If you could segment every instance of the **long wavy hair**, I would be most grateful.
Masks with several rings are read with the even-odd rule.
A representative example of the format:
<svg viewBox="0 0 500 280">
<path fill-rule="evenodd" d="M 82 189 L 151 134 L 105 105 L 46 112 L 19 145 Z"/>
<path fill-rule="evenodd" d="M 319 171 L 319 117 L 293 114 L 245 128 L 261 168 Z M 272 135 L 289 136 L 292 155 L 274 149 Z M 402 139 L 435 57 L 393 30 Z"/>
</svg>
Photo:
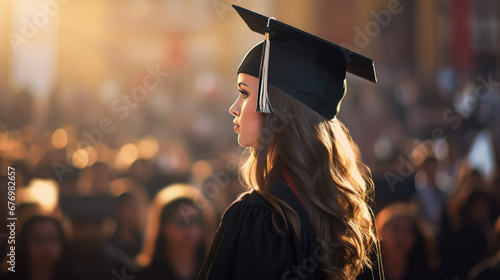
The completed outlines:
<svg viewBox="0 0 500 280">
<path fill-rule="evenodd" d="M 288 170 L 304 203 L 316 234 L 317 245 L 329 244 L 330 246 L 319 246 L 321 255 L 330 255 L 326 260 L 319 260 L 318 269 L 329 279 L 355 279 L 364 267 L 372 264 L 370 256 L 378 241 L 374 229 L 371 210 L 368 204 L 372 202 L 373 190 L 373 183 L 370 177 L 361 175 L 358 165 L 366 167 L 358 160 L 353 148 L 354 144 L 345 126 L 337 119 L 329 120 L 278 88 L 268 84 L 269 98 L 274 111 L 266 115 L 257 145 L 253 148 L 247 148 L 248 157 L 241 170 L 242 183 L 251 191 L 258 191 L 274 208 L 273 222 L 278 232 L 283 233 L 276 225 L 275 221 L 278 213 L 283 219 L 289 232 L 288 220 L 300 240 L 301 230 L 299 217 L 292 207 L 280 199 L 272 195 L 272 188 L 284 168 Z M 329 248 L 332 244 L 336 251 L 328 253 Z"/>
</svg>

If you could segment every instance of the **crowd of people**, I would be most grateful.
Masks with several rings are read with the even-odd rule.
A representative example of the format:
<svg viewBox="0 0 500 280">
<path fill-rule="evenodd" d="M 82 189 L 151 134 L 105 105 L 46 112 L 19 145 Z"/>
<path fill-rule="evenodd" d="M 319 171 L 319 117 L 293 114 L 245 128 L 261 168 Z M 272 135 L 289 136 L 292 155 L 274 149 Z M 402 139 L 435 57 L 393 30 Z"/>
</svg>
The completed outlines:
<svg viewBox="0 0 500 280">
<path fill-rule="evenodd" d="M 0 229 L 2 272 L 7 279 L 133 279 L 194 279 L 209 249 L 222 213 L 244 189 L 237 177 L 242 149 L 237 146 L 227 109 L 230 104 L 213 96 L 207 96 L 205 100 L 191 104 L 188 96 L 173 96 L 167 113 L 159 117 L 149 106 L 158 106 L 153 103 L 141 104 L 124 120 L 111 117 L 106 126 L 114 131 L 97 130 L 97 123 L 109 114 L 105 107 L 86 93 L 69 94 L 66 98 L 56 91 L 42 114 L 28 91 L 5 94 L 5 102 L 0 102 L 0 185 L 5 187 L 11 179 L 6 173 L 9 166 L 15 169 L 16 201 L 16 240 L 15 273 L 7 272 L 8 228 Z M 496 109 L 500 105 L 499 88 L 480 86 L 480 81 L 457 76 L 445 68 L 437 76 L 435 83 L 417 87 L 415 80 L 402 78 L 395 84 L 380 84 L 376 91 L 359 81 L 351 83 L 339 117 L 346 124 L 359 148 L 361 159 L 371 170 L 375 192 L 373 208 L 376 214 L 376 226 L 381 242 L 382 260 L 386 279 L 500 279 L 500 115 Z M 7 220 L 7 190 L 0 192 L 0 214 L 3 221 Z M 371 279 L 371 272 L 367 270 L 359 279 Z"/>
</svg>

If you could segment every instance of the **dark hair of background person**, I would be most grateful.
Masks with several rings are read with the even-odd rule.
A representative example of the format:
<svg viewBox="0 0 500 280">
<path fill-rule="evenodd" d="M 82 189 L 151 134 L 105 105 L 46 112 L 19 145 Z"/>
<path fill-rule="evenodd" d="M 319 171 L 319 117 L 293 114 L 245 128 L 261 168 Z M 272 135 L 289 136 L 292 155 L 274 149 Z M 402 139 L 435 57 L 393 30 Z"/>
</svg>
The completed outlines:
<svg viewBox="0 0 500 280">
<path fill-rule="evenodd" d="M 12 272 L 7 273 L 7 279 L 16 279 L 29 280 L 31 275 L 30 264 L 30 255 L 29 251 L 30 245 L 30 236 L 34 228 L 38 223 L 45 222 L 51 222 L 56 227 L 61 245 L 61 254 L 52 274 L 54 280 L 61 280 L 74 279 L 75 276 L 71 260 L 68 249 L 68 242 L 61 223 L 58 219 L 47 216 L 38 215 L 32 217 L 25 221 L 16 239 L 16 272 L 12 273 Z"/>
</svg>

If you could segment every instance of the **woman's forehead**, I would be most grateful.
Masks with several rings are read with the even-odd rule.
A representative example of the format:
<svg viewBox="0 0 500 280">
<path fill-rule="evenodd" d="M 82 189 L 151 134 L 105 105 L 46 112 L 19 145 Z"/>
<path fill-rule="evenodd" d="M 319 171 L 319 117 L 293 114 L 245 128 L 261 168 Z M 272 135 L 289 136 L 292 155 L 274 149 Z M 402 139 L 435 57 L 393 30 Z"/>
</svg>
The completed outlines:
<svg viewBox="0 0 500 280">
<path fill-rule="evenodd" d="M 258 78 L 252 76 L 248 74 L 242 73 L 240 73 L 238 74 L 237 85 L 241 85 L 240 84 L 251 88 L 254 84 L 258 83 Z"/>
</svg>

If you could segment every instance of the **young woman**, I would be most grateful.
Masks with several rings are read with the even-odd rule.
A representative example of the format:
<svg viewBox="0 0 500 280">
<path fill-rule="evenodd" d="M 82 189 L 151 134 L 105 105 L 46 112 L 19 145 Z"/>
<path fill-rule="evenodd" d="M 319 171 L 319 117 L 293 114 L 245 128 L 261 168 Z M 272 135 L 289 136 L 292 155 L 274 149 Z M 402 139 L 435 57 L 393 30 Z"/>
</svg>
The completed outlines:
<svg viewBox="0 0 500 280">
<path fill-rule="evenodd" d="M 371 180 L 362 176 L 358 168 L 358 162 L 352 147 L 352 141 L 346 129 L 335 116 L 345 92 L 345 75 L 347 71 L 375 81 L 375 76 L 371 60 L 275 20 L 233 5 L 252 30 L 266 35 L 266 40 L 250 50 L 239 67 L 237 85 L 239 95 L 229 111 L 234 117 L 234 126 L 240 145 L 247 148 L 249 157 L 241 172 L 245 184 L 248 188 L 225 212 L 210 251 L 197 279 L 355 279 L 364 266 L 370 265 L 370 254 L 376 241 L 371 211 L 368 205 Z"/>
<path fill-rule="evenodd" d="M 15 272 L 10 272 L 6 275 L 6 279 L 41 280 L 78 279 L 72 268 L 70 261 L 67 241 L 60 221 L 55 218 L 47 216 L 39 216 L 38 215 L 30 218 L 24 223 L 18 236 L 16 241 L 17 247 Z"/>
<path fill-rule="evenodd" d="M 133 269 L 135 265 L 135 258 L 140 252 L 143 241 L 143 234 L 141 228 L 141 201 L 137 194 L 133 192 L 126 192 L 118 196 L 115 209 L 116 230 L 107 242 L 106 250 L 111 252 L 122 262 L 131 269 Z"/>
<path fill-rule="evenodd" d="M 376 219 L 377 223 L 377 230 L 381 239 L 381 248 L 386 280 L 398 279 L 403 280 L 416 280 L 425 279 L 430 280 L 438 278 L 430 272 L 429 265 L 430 256 L 428 252 L 428 239 L 424 231 L 423 224 L 412 204 L 399 202 L 389 205 L 379 212 Z M 371 279 L 371 275 L 365 272 L 358 280 Z"/>
<path fill-rule="evenodd" d="M 213 237 L 214 213 L 209 203 L 199 191 L 192 186 L 176 184 L 167 187 L 159 192 L 156 196 L 149 215 L 149 222 L 146 232 L 144 248 L 137 258 L 139 263 L 144 268 L 138 272 L 136 279 L 141 280 L 169 279 L 176 280 L 182 280 L 195 279 L 203 262 L 210 241 Z"/>
</svg>

